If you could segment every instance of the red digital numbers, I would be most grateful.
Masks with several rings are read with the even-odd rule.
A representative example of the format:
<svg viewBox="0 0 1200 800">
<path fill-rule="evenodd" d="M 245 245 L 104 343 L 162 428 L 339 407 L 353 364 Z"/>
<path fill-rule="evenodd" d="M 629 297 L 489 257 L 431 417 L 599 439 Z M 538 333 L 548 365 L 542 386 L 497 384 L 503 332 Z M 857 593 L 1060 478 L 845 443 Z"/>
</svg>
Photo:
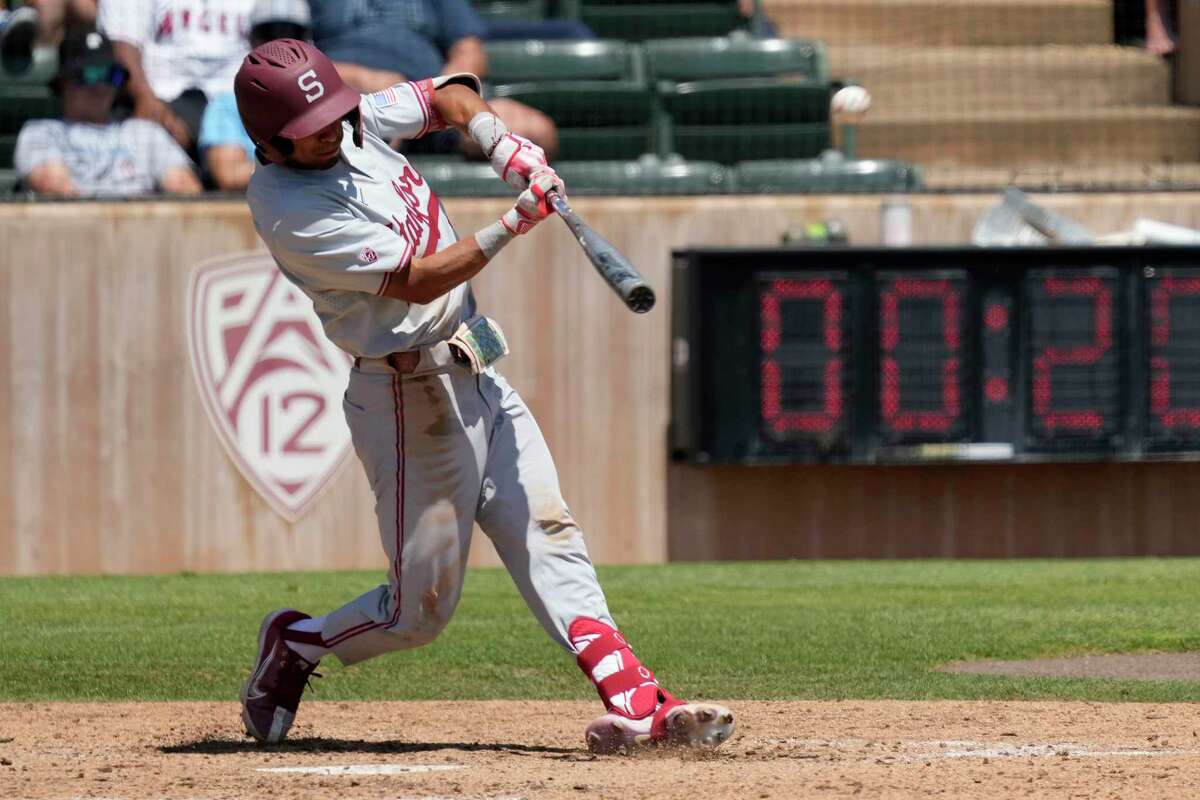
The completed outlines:
<svg viewBox="0 0 1200 800">
<path fill-rule="evenodd" d="M 943 278 L 905 277 L 888 280 L 881 289 L 879 322 L 881 359 L 880 401 L 882 425 L 893 434 L 935 434 L 942 437 L 948 435 L 961 419 L 961 317 L 962 291 L 957 281 Z M 901 310 L 908 302 L 938 300 L 931 309 L 928 301 L 913 307 L 915 314 L 907 317 Z M 926 321 L 922 316 L 932 312 L 938 315 L 937 321 Z M 919 339 L 915 329 L 918 323 L 922 329 Z"/>
<path fill-rule="evenodd" d="M 1045 432 L 1052 435 L 1058 433 L 1099 433 L 1106 427 L 1109 413 L 1116 413 L 1108 396 L 1102 397 L 1091 387 L 1107 380 L 1091 378 L 1078 379 L 1074 382 L 1077 388 L 1070 398 L 1058 399 L 1054 393 L 1054 370 L 1068 367 L 1094 368 L 1111 353 L 1113 345 L 1113 288 L 1105 278 L 1094 277 L 1046 277 L 1041 279 L 1041 290 L 1047 299 L 1042 308 L 1043 316 L 1041 335 L 1035 330 L 1032 370 L 1032 411 Z M 1082 327 L 1069 322 L 1065 314 L 1057 313 L 1062 300 L 1088 298 L 1092 305 L 1091 321 Z M 1093 332 L 1091 343 L 1065 345 L 1053 341 L 1055 332 L 1061 336 L 1077 335 L 1085 326 Z M 1082 400 L 1105 403 L 1107 409 L 1094 406 L 1069 407 Z"/>
<path fill-rule="evenodd" d="M 1195 355 L 1189 359 L 1192 363 L 1176 369 L 1176 362 L 1183 361 L 1189 352 L 1194 353 L 1198 344 L 1195 335 L 1197 331 L 1195 322 L 1186 330 L 1173 330 L 1171 315 L 1171 299 L 1200 298 L 1200 277 L 1186 277 L 1169 275 L 1152 283 L 1149 293 L 1151 354 L 1150 363 L 1150 411 L 1158 425 L 1170 432 L 1180 429 L 1200 429 L 1200 407 L 1172 403 L 1172 372 L 1190 383 L 1196 382 Z"/>
<path fill-rule="evenodd" d="M 843 396 L 843 293 L 835 281 L 825 277 L 815 277 L 769 281 L 760 295 L 762 416 L 764 424 L 776 434 L 795 432 L 818 434 L 830 432 L 842 422 L 845 400 Z M 815 337 L 788 335 L 785 341 L 784 320 L 784 305 L 797 300 L 820 307 L 821 323 Z M 820 398 L 813 410 L 798 408 L 799 403 L 791 402 L 788 386 L 803 386 L 814 383 L 820 385 Z"/>
</svg>

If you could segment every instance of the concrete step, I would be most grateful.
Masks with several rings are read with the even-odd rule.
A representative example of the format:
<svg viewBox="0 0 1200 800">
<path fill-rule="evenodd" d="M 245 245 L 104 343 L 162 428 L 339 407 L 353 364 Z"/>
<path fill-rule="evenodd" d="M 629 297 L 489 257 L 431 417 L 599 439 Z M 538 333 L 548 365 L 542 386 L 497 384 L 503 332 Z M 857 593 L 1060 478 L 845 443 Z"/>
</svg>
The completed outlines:
<svg viewBox="0 0 1200 800">
<path fill-rule="evenodd" d="M 784 36 L 824 40 L 830 44 L 952 45 L 1026 46 L 1048 44 L 1107 44 L 1113 41 L 1112 0 L 764 0 L 765 10 Z"/>
<path fill-rule="evenodd" d="M 922 170 L 926 188 L 942 191 L 957 191 L 992 190 L 1012 184 L 1027 191 L 1069 191 L 1081 188 L 1114 192 L 1133 191 L 1150 191 L 1200 187 L 1200 163 L 1152 164 L 1122 163 L 1077 166 L 1051 166 L 1019 168 L 971 167 L 932 165 Z"/>
<path fill-rule="evenodd" d="M 1170 69 L 1165 61 L 1141 49 L 1112 46 L 972 47 L 932 47 L 924 48 L 838 45 L 829 48 L 831 74 L 839 78 L 853 78 L 869 89 L 874 101 L 873 110 L 884 113 L 914 111 L 933 113 L 967 111 L 1077 109 L 1123 106 L 1161 106 L 1170 104 Z"/>
<path fill-rule="evenodd" d="M 1047 165 L 1194 163 L 1200 159 L 1200 109 L 1165 107 L 1129 107 L 1091 110 L 966 112 L 958 114 L 927 114 L 922 111 L 899 113 L 869 113 L 858 126 L 858 154 L 860 158 L 896 158 L 924 165 L 988 166 L 1009 169 Z"/>
</svg>

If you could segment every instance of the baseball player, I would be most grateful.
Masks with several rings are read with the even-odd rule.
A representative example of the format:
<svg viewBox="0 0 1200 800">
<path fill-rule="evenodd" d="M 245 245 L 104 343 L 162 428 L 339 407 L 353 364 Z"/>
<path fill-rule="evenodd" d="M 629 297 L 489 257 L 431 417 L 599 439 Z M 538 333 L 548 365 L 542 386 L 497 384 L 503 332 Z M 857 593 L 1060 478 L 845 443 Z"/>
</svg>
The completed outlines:
<svg viewBox="0 0 1200 800">
<path fill-rule="evenodd" d="M 509 351 L 497 322 L 478 314 L 468 282 L 514 237 L 527 234 L 549 213 L 546 193 L 565 189 L 537 146 L 508 132 L 481 97 L 476 76 L 460 74 L 400 84 L 364 97 L 343 83 L 327 56 L 307 43 L 285 38 L 259 46 L 246 57 L 234 82 L 238 108 L 260 162 L 247 192 L 255 226 L 284 274 L 310 298 L 329 338 L 356 359 L 343 404 L 354 446 L 373 488 L 381 540 L 390 562 L 389 582 L 318 618 L 288 608 L 268 613 L 260 628 L 256 662 L 242 692 L 243 720 L 249 734 L 261 742 L 280 742 L 289 730 L 308 679 L 321 658 L 331 653 L 346 664 L 430 643 L 448 622 L 459 599 L 474 521 L 490 537 L 528 606 L 553 640 L 570 652 L 597 689 L 607 711 L 587 727 L 584 739 L 595 752 L 614 752 L 662 742 L 714 746 L 730 736 L 734 716 L 719 704 L 681 702 L 662 689 L 615 627 L 578 526 L 563 500 L 550 452 L 527 406 L 492 364 Z M 417 137 L 452 125 L 478 142 L 501 178 L 521 194 L 500 220 L 460 240 L 442 205 L 420 174 L 386 142 Z"/>
</svg>

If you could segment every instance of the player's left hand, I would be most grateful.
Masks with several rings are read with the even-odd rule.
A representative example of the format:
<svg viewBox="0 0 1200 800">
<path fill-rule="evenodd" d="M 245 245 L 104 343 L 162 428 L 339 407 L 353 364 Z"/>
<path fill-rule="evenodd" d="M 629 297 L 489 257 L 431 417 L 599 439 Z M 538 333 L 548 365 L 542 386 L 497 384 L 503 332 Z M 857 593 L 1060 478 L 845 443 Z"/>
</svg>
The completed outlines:
<svg viewBox="0 0 1200 800">
<path fill-rule="evenodd" d="M 553 212 L 546 197 L 550 191 L 562 191 L 562 182 L 551 168 L 546 167 L 532 174 L 528 188 L 520 194 L 514 207 L 501 218 L 501 223 L 512 235 L 522 235 L 532 230 L 535 225 Z"/>
<path fill-rule="evenodd" d="M 499 177 L 512 187 L 523 190 L 529 186 L 533 172 L 539 168 L 547 168 L 547 161 L 543 149 L 526 138 L 512 133 L 506 133 L 496 145 L 491 154 L 490 159 L 493 168 Z"/>
<path fill-rule="evenodd" d="M 549 188 L 545 189 L 545 193 L 554 192 L 565 198 L 566 196 L 566 190 L 564 181 L 552 167 L 544 166 L 536 169 L 531 173 L 530 180 L 531 187 L 539 178 L 545 177 L 550 180 Z M 546 215 L 552 212 L 548 200 L 542 200 Z"/>
</svg>

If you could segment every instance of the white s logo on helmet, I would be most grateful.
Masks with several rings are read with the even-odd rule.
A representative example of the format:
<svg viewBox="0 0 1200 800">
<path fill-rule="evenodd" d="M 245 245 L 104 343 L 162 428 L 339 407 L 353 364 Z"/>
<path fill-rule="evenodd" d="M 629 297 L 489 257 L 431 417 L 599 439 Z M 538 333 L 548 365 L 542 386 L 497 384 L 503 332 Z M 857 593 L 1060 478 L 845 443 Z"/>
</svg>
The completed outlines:
<svg viewBox="0 0 1200 800">
<path fill-rule="evenodd" d="M 305 97 L 310 104 L 321 98 L 325 93 L 325 89 L 322 83 L 317 80 L 317 76 L 314 70 L 310 69 L 298 77 L 298 85 L 301 90 L 305 92 Z"/>
</svg>

